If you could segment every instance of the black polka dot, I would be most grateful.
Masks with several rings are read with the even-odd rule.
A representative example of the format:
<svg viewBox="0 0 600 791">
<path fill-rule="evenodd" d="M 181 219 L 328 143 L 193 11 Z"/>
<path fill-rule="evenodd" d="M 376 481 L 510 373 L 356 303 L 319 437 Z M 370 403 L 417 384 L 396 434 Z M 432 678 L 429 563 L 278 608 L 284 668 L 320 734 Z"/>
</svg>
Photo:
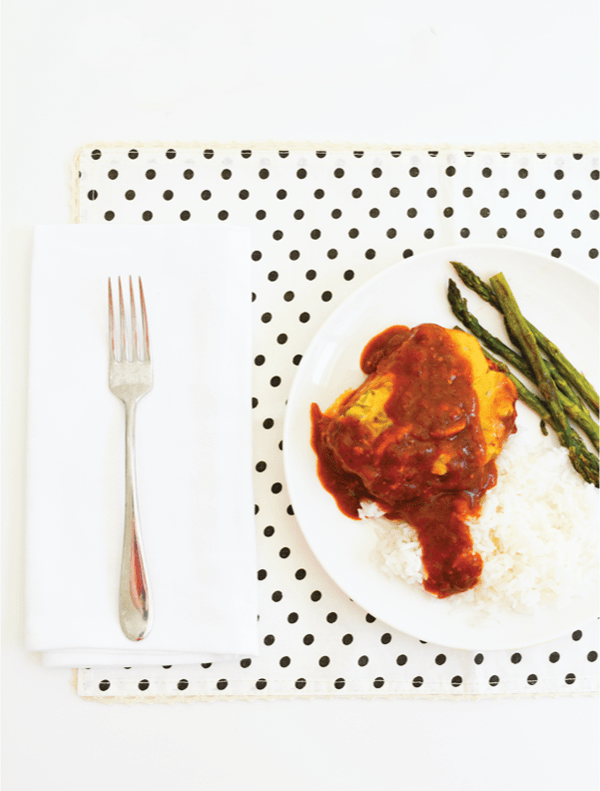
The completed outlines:
<svg viewBox="0 0 600 791">
<path fill-rule="evenodd" d="M 505 188 L 503 188 L 499 190 L 499 196 L 502 198 L 507 198 L 509 195 L 509 190 Z"/>
<path fill-rule="evenodd" d="M 180 679 L 177 684 L 177 688 L 181 691 L 182 691 L 188 688 L 189 684 L 188 680 L 186 679 Z"/>
<path fill-rule="evenodd" d="M 272 318 L 272 314 L 268 312 L 265 312 L 261 317 L 261 322 L 266 323 L 270 322 Z"/>
<path fill-rule="evenodd" d="M 482 664 L 484 660 L 484 655 L 480 653 L 477 653 L 474 658 L 474 663 L 478 665 Z"/>
<path fill-rule="evenodd" d="M 530 685 L 534 685 L 538 682 L 538 678 L 536 674 L 529 674 L 527 678 L 527 683 Z"/>
<path fill-rule="evenodd" d="M 408 659 L 406 655 L 404 654 L 400 654 L 396 659 L 396 664 L 400 666 L 404 666 L 407 663 Z"/>
<path fill-rule="evenodd" d="M 115 169 L 110 169 L 107 175 L 109 179 L 114 180 L 118 178 L 119 174 L 117 170 Z"/>
<path fill-rule="evenodd" d="M 382 176 L 382 172 L 381 168 L 377 167 L 376 167 L 372 169 L 371 174 L 374 178 L 378 178 Z"/>
<path fill-rule="evenodd" d="M 473 195 L 473 191 L 472 188 L 469 187 L 465 187 L 463 190 L 463 195 L 466 197 L 470 197 Z"/>
<path fill-rule="evenodd" d="M 314 197 L 317 199 L 321 199 L 324 197 L 325 193 L 323 189 L 316 189 L 314 193 Z"/>
<path fill-rule="evenodd" d="M 194 176 L 195 175 L 193 170 L 188 168 L 183 173 L 183 178 L 187 180 L 191 180 Z"/>
<path fill-rule="evenodd" d="M 302 568 L 296 571 L 295 576 L 297 580 L 301 580 L 305 579 L 306 575 L 306 570 Z"/>
<path fill-rule="evenodd" d="M 266 688 L 267 684 L 267 680 L 264 678 L 260 678 L 256 681 L 255 685 L 258 690 L 262 690 Z"/>
<path fill-rule="evenodd" d="M 405 249 L 402 254 L 405 259 L 413 256 L 414 254 L 412 250 L 410 249 Z"/>
<path fill-rule="evenodd" d="M 266 537 L 272 537 L 275 532 L 275 528 L 273 526 L 269 525 L 270 526 L 265 527 L 263 533 Z"/>
<path fill-rule="evenodd" d="M 281 492 L 283 487 L 281 483 L 279 482 L 275 482 L 271 487 L 271 491 L 275 494 L 277 494 Z"/>
<path fill-rule="evenodd" d="M 101 691 L 107 691 L 110 687 L 110 681 L 106 679 L 105 679 L 101 681 L 100 681 L 98 686 Z"/>
<path fill-rule="evenodd" d="M 291 250 L 289 254 L 289 258 L 294 261 L 297 260 L 300 256 L 300 252 L 297 250 Z"/>
<path fill-rule="evenodd" d="M 263 365 L 266 359 L 264 355 L 263 355 L 258 354 L 254 359 L 254 363 L 258 366 Z"/>
<path fill-rule="evenodd" d="M 498 685 L 500 680 L 498 676 L 497 675 L 493 675 L 489 678 L 488 682 L 490 686 L 496 686 Z"/>
<path fill-rule="evenodd" d="M 386 645 L 390 643 L 392 639 L 392 635 L 389 633 L 383 633 L 380 639 L 382 644 Z"/>
<path fill-rule="evenodd" d="M 565 683 L 569 685 L 573 684 L 576 680 L 576 676 L 572 673 L 568 673 L 565 677 Z"/>
<path fill-rule="evenodd" d="M 394 228 L 389 228 L 386 232 L 386 236 L 391 239 L 395 238 L 397 234 L 397 230 Z"/>
<path fill-rule="evenodd" d="M 545 198 L 546 192 L 545 194 L 545 190 L 541 189 L 537 189 L 535 193 L 536 198 L 541 199 Z"/>
<path fill-rule="evenodd" d="M 364 655 L 363 655 L 358 658 L 357 663 L 359 666 L 363 667 L 367 665 L 369 661 L 369 660 L 368 656 Z"/>
<path fill-rule="evenodd" d="M 285 189 L 281 189 L 277 191 L 276 196 L 279 200 L 283 200 L 287 197 L 287 193 Z"/>
<path fill-rule="evenodd" d="M 470 230 L 467 228 L 462 228 L 460 231 L 460 233 L 461 237 L 466 238 L 470 235 Z"/>
<path fill-rule="evenodd" d="M 238 195 L 238 197 L 242 200 L 246 200 L 249 196 L 249 191 L 245 189 L 241 189 Z"/>
<path fill-rule="evenodd" d="M 144 221 L 148 221 L 152 220 L 153 214 L 150 210 L 147 210 L 142 213 L 142 218 Z"/>
<path fill-rule="evenodd" d="M 270 385 L 273 387 L 277 387 L 281 384 L 281 380 L 282 381 L 280 376 L 272 376 L 270 380 Z"/>
<path fill-rule="evenodd" d="M 580 190 L 574 190 L 572 193 L 572 195 L 573 199 L 577 200 L 581 199 L 582 195 L 582 194 Z"/>
<path fill-rule="evenodd" d="M 423 677 L 421 676 L 417 676 L 412 679 L 412 685 L 417 688 L 421 687 L 423 685 L 424 681 Z"/>
<path fill-rule="evenodd" d="M 191 215 L 190 211 L 185 210 L 180 213 L 180 218 L 182 221 L 186 221 L 190 219 Z"/>
<path fill-rule="evenodd" d="M 499 228 L 497 231 L 497 236 L 500 238 L 505 238 L 507 235 L 507 230 L 504 228 Z"/>
<path fill-rule="evenodd" d="M 344 177 L 345 173 L 344 169 L 342 168 L 338 168 L 334 170 L 334 176 L 339 179 Z"/>
<path fill-rule="evenodd" d="M 282 656 L 279 661 L 279 665 L 284 668 L 289 666 L 291 663 L 291 658 L 288 656 Z"/>
<path fill-rule="evenodd" d="M 456 168 L 453 166 L 448 166 L 445 171 L 446 175 L 450 177 L 454 176 L 456 172 Z"/>
<path fill-rule="evenodd" d="M 372 218 L 377 218 L 380 214 L 380 210 L 377 208 L 372 208 L 369 212 L 369 216 Z"/>
<path fill-rule="evenodd" d="M 376 619 L 374 616 L 369 613 L 368 612 L 365 616 L 365 620 L 369 623 L 373 623 L 377 620 Z"/>
<path fill-rule="evenodd" d="M 587 655 L 587 660 L 591 662 L 595 662 L 598 658 L 598 653 L 595 651 L 590 651 Z"/>
<path fill-rule="evenodd" d="M 397 198 L 400 194 L 400 189 L 396 187 L 394 187 L 390 189 L 389 193 L 392 198 Z"/>
<path fill-rule="evenodd" d="M 267 216 L 265 211 L 261 209 L 256 212 L 255 217 L 259 220 L 264 220 Z"/>
<path fill-rule="evenodd" d="M 580 230 L 575 228 L 571 232 L 571 236 L 574 238 L 580 238 L 581 234 L 581 232 Z"/>
<path fill-rule="evenodd" d="M 259 177 L 264 180 L 268 178 L 270 174 L 268 169 L 264 168 L 259 171 Z"/>
<path fill-rule="evenodd" d="M 343 678 L 339 678 L 335 680 L 334 685 L 336 689 L 342 689 L 345 685 L 345 681 Z"/>
<path fill-rule="evenodd" d="M 275 230 L 272 235 L 273 239 L 277 240 L 278 241 L 282 239 L 284 235 L 282 231 L 280 230 Z"/>
<path fill-rule="evenodd" d="M 298 354 L 294 356 L 292 362 L 293 360 L 294 365 L 299 365 L 302 359 L 302 355 L 300 354 Z"/>
<path fill-rule="evenodd" d="M 429 239 L 433 237 L 434 235 L 434 230 L 430 228 L 426 228 L 424 232 L 424 236 Z"/>
<path fill-rule="evenodd" d="M 355 274 L 353 270 L 346 270 L 343 276 L 346 281 L 349 281 L 353 279 Z"/>
<path fill-rule="evenodd" d="M 353 642 L 353 638 L 354 639 L 352 634 L 345 634 L 342 638 L 342 643 L 345 645 L 349 645 Z"/>
<path fill-rule="evenodd" d="M 201 192 L 201 199 L 205 201 L 210 199 L 212 195 L 211 191 L 206 189 Z"/>
<path fill-rule="evenodd" d="M 560 659 L 560 654 L 555 651 L 549 654 L 549 661 L 552 663 L 557 663 Z"/>
<path fill-rule="evenodd" d="M 577 630 L 572 633 L 572 638 L 574 641 L 578 641 L 581 639 L 582 635 L 582 631 L 581 630 Z"/>
<path fill-rule="evenodd" d="M 451 683 L 453 687 L 458 687 L 462 684 L 463 680 L 461 676 L 460 675 L 456 675 L 451 679 Z"/>
<path fill-rule="evenodd" d="M 411 218 L 412 218 L 416 217 L 418 213 L 416 208 L 412 207 L 407 210 L 407 215 Z"/>
<path fill-rule="evenodd" d="M 409 169 L 409 175 L 414 178 L 414 177 L 418 177 L 420 172 L 418 167 L 413 167 Z"/>
<path fill-rule="evenodd" d="M 259 569 L 257 572 L 257 578 L 260 582 L 261 581 L 267 578 L 267 573 L 266 569 Z"/>
<path fill-rule="evenodd" d="M 245 658 L 240 661 L 240 665 L 242 668 L 246 668 L 250 666 L 252 662 L 253 661 L 249 658 Z"/>
<path fill-rule="evenodd" d="M 321 295 L 321 297 L 322 301 L 327 302 L 331 300 L 332 298 L 332 292 L 330 291 L 324 291 Z"/>
<path fill-rule="evenodd" d="M 310 233 L 310 237 L 315 240 L 320 238 L 322 232 L 318 229 L 313 229 Z"/>
<path fill-rule="evenodd" d="M 517 664 L 521 662 L 522 656 L 520 653 L 517 652 L 512 654 L 510 659 L 513 664 Z"/>
<path fill-rule="evenodd" d="M 306 178 L 307 174 L 307 170 L 303 168 L 299 168 L 296 172 L 296 174 L 297 178 L 302 179 Z"/>
<path fill-rule="evenodd" d="M 598 257 L 598 250 L 595 248 L 593 248 L 589 250 L 588 254 L 590 258 L 594 259 Z"/>
<path fill-rule="evenodd" d="M 524 168 L 520 169 L 519 168 L 518 174 L 519 178 L 524 179 L 528 177 L 528 170 Z"/>
<path fill-rule="evenodd" d="M 331 612 L 327 614 L 326 619 L 328 623 L 333 623 L 337 621 L 338 617 L 337 613 L 333 612 Z"/>
<path fill-rule="evenodd" d="M 275 636 L 271 634 L 269 634 L 264 637 L 263 641 L 265 645 L 269 646 L 274 644 L 275 640 Z"/>
<path fill-rule="evenodd" d="M 598 180 L 600 175 L 599 170 L 595 169 L 590 172 L 590 175 L 591 179 L 596 180 Z"/>
<path fill-rule="evenodd" d="M 348 235 L 352 238 L 357 238 L 359 235 L 359 230 L 355 228 L 353 228 L 348 231 Z"/>
<path fill-rule="evenodd" d="M 488 178 L 491 177 L 492 173 L 492 171 L 489 167 L 485 167 L 482 171 L 482 175 L 484 178 Z"/>
<path fill-rule="evenodd" d="M 378 677 L 374 679 L 373 684 L 374 687 L 379 689 L 379 688 L 383 687 L 385 682 L 383 677 Z"/>
<path fill-rule="evenodd" d="M 360 198 L 362 195 L 362 190 L 359 188 L 354 188 L 351 193 L 353 198 Z"/>
<path fill-rule="evenodd" d="M 138 688 L 142 691 L 144 691 L 148 689 L 150 685 L 150 682 L 146 679 L 142 679 L 138 684 Z"/>
<path fill-rule="evenodd" d="M 229 215 L 228 211 L 224 210 L 222 210 L 218 212 L 218 219 L 222 221 L 226 220 L 229 216 Z"/>
<path fill-rule="evenodd" d="M 100 159 L 102 155 L 100 149 L 96 149 L 91 152 L 91 157 L 94 161 Z"/>
<path fill-rule="evenodd" d="M 365 259 L 366 257 L 369 261 L 370 260 L 374 259 L 376 255 L 376 251 L 374 249 L 370 248 L 365 251 Z"/>
<path fill-rule="evenodd" d="M 290 624 L 294 624 L 298 621 L 299 617 L 298 613 L 294 612 L 292 612 L 288 614 L 287 619 Z"/>
<path fill-rule="evenodd" d="M 294 211 L 293 215 L 296 220 L 301 220 L 304 216 L 304 211 L 300 209 L 298 209 Z"/>
<path fill-rule="evenodd" d="M 320 657 L 318 663 L 320 667 L 327 667 L 330 663 L 330 658 L 325 655 Z"/>
<path fill-rule="evenodd" d="M 435 658 L 435 663 L 438 665 L 442 665 L 446 662 L 446 658 L 445 654 L 441 653 L 443 654 L 438 654 Z"/>
<path fill-rule="evenodd" d="M 302 678 L 298 678 L 295 683 L 296 688 L 299 689 L 303 689 L 306 685 L 306 679 Z"/>
<path fill-rule="evenodd" d="M 564 212 L 560 209 L 555 209 L 553 213 L 553 216 L 558 219 L 562 218 L 564 214 Z"/>
<path fill-rule="evenodd" d="M 104 213 L 104 219 L 108 221 L 112 221 L 115 217 L 115 215 L 114 211 L 109 210 Z"/>
<path fill-rule="evenodd" d="M 303 638 L 303 643 L 306 645 L 311 645 L 314 641 L 314 636 L 311 634 L 305 634 Z"/>
<path fill-rule="evenodd" d="M 518 216 L 521 220 L 522 219 L 527 216 L 527 213 L 525 209 L 518 209 L 516 212 L 517 218 Z"/>
<path fill-rule="evenodd" d="M 555 179 L 560 180 L 562 180 L 564 176 L 564 172 L 562 170 L 558 169 L 554 172 L 554 175 Z"/>
<path fill-rule="evenodd" d="M 270 429 L 274 426 L 274 422 L 272 418 L 268 418 L 264 420 L 262 426 L 266 429 Z"/>
<path fill-rule="evenodd" d="M 300 322 L 303 323 L 307 323 L 310 319 L 310 314 L 307 312 L 302 312 L 298 317 Z"/>
<path fill-rule="evenodd" d="M 443 211 L 443 215 L 448 218 L 452 216 L 453 216 L 454 212 L 453 208 L 451 207 L 446 207 Z"/>
</svg>

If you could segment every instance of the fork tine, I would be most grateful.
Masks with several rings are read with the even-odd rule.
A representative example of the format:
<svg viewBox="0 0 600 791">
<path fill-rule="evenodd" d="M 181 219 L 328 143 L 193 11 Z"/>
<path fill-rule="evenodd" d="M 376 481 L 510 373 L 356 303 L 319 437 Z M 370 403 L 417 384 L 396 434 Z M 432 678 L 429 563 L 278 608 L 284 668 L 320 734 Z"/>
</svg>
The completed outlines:
<svg viewBox="0 0 600 791">
<path fill-rule="evenodd" d="M 143 349 L 144 359 L 149 361 L 150 359 L 149 334 L 147 316 L 147 312 L 141 277 L 139 277 L 139 284 L 141 308 L 142 320 Z"/>
<path fill-rule="evenodd" d="M 129 278 L 130 301 L 131 307 L 131 333 L 130 337 L 132 338 L 132 360 L 136 361 L 140 359 L 138 347 L 136 314 L 134 294 L 131 275 Z"/>
<path fill-rule="evenodd" d="M 108 279 L 108 290 L 109 312 L 109 341 L 110 345 L 109 347 L 112 361 L 115 359 L 115 349 L 114 326 L 114 321 L 113 298 L 112 294 L 111 281 L 110 276 Z"/>
<path fill-rule="evenodd" d="M 127 351 L 125 325 L 125 315 L 123 295 L 122 289 L 121 278 L 118 278 L 119 294 L 120 320 L 120 344 L 121 354 L 120 361 L 124 363 L 127 359 Z"/>
</svg>

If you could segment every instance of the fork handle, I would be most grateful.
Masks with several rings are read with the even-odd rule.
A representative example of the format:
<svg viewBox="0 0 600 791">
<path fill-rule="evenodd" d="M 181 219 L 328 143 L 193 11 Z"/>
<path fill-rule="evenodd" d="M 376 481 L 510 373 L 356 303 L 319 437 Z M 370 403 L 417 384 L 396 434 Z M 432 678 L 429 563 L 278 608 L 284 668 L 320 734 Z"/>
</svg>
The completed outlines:
<svg viewBox="0 0 600 791">
<path fill-rule="evenodd" d="M 139 641 L 148 635 L 152 626 L 152 614 L 150 590 L 146 573 L 146 565 L 140 527 L 136 479 L 135 448 L 135 430 L 136 400 L 125 403 L 126 419 L 125 441 L 126 453 L 126 487 L 124 536 L 119 595 L 119 610 L 121 627 L 124 633 L 130 640 Z"/>
</svg>

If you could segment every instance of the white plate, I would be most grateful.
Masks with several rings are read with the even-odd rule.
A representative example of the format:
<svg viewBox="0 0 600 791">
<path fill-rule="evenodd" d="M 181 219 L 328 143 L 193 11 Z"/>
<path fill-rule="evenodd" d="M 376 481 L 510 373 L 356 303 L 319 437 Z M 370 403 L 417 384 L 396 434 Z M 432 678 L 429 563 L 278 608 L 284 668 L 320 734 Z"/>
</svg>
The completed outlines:
<svg viewBox="0 0 600 791">
<path fill-rule="evenodd" d="M 416 586 L 388 577 L 370 557 L 375 542 L 374 531 L 363 523 L 344 516 L 319 482 L 316 472 L 316 458 L 310 444 L 310 405 L 314 400 L 324 410 L 347 388 L 356 387 L 365 379 L 359 367 L 359 356 L 368 339 L 394 323 L 413 326 L 430 321 L 450 328 L 459 324 L 450 310 L 445 295 L 449 276 L 455 280 L 482 324 L 496 334 L 506 338 L 498 313 L 461 283 L 450 264 L 451 259 L 462 262 L 486 279 L 500 271 L 504 272 L 526 317 L 555 341 L 572 363 L 582 370 L 593 383 L 598 382 L 598 285 L 577 271 L 549 258 L 517 249 L 494 247 L 451 247 L 412 258 L 391 267 L 361 287 L 336 310 L 317 333 L 301 363 L 288 400 L 284 433 L 284 464 L 294 511 L 311 549 L 328 574 L 349 597 L 374 616 L 402 632 L 439 645 L 474 650 L 511 649 L 536 644 L 558 637 L 597 616 L 598 588 L 593 582 L 583 596 L 562 609 L 547 605 L 538 608 L 533 616 L 510 612 L 474 625 L 474 612 L 467 604 L 457 606 L 452 597 L 441 601 Z M 539 426 L 539 418 L 519 401 L 519 421 Z"/>
</svg>

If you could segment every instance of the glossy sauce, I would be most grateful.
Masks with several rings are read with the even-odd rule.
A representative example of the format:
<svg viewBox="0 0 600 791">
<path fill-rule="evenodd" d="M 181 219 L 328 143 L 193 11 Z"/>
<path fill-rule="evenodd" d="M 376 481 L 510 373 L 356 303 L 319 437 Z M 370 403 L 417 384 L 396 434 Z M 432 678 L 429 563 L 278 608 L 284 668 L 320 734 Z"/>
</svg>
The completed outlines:
<svg viewBox="0 0 600 791">
<path fill-rule="evenodd" d="M 473 549 L 470 531 L 464 520 L 479 515 L 483 494 L 497 483 L 495 460 L 486 461 L 486 450 L 469 359 L 459 354 L 448 331 L 436 325 L 425 324 L 413 329 L 401 326 L 391 327 L 371 340 L 361 354 L 361 369 L 368 376 L 361 387 L 344 395 L 324 415 L 316 403 L 311 406 L 312 446 L 317 456 L 317 470 L 322 485 L 334 497 L 339 508 L 346 516 L 357 520 L 361 500 L 375 501 L 389 519 L 407 521 L 417 532 L 422 550 L 426 590 L 441 598 L 470 589 L 478 582 L 482 569 L 481 557 Z M 385 396 L 385 412 L 377 411 L 377 396 Z M 371 410 L 367 419 L 359 419 L 358 407 Z M 382 429 L 382 414 L 390 420 Z M 514 430 L 514 419 L 508 430 Z"/>
</svg>

